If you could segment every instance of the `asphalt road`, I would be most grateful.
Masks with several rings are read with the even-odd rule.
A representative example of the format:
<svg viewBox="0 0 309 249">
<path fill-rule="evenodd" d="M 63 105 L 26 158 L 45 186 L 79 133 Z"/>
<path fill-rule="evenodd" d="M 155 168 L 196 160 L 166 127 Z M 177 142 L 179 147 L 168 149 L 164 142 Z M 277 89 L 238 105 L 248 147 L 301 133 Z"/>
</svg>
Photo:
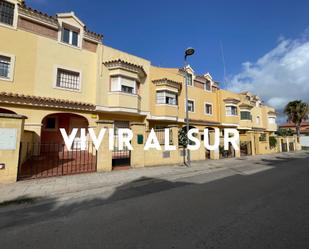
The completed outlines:
<svg viewBox="0 0 309 249">
<path fill-rule="evenodd" d="M 309 154 L 307 158 L 299 159 L 283 159 L 279 161 L 264 161 L 263 163 L 272 167 L 268 170 L 250 175 L 235 175 L 219 180 L 208 182 L 204 181 L 209 175 L 201 175 L 187 178 L 177 182 L 159 181 L 154 183 L 133 188 L 119 188 L 112 196 L 105 200 L 99 198 L 82 200 L 78 202 L 67 203 L 61 206 L 51 203 L 35 207 L 27 206 L 23 208 L 0 213 L 0 248 L 27 248 L 36 249 L 53 248 L 58 249 L 79 248 L 88 249 L 97 248 L 134 249 L 139 248 L 143 249 L 154 248 L 158 249 L 173 248 L 191 249 L 195 248 L 262 249 L 305 249 L 309 248 Z"/>
</svg>

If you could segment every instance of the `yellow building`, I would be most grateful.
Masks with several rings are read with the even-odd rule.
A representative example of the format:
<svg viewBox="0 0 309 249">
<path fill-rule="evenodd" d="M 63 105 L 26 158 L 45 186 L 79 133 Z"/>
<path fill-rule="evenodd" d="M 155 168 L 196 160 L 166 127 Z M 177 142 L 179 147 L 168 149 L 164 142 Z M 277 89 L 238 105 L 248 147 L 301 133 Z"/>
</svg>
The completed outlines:
<svg viewBox="0 0 309 249">
<path fill-rule="evenodd" d="M 43 151 L 48 151 L 52 157 L 57 151 L 57 159 L 61 165 L 62 174 L 78 173 L 96 170 L 92 161 L 88 169 L 81 161 L 97 160 L 95 153 L 88 148 L 88 152 L 76 160 L 86 168 L 74 170 L 64 163 L 65 155 L 60 156 L 59 151 L 65 152 L 59 147 L 63 140 L 58 128 L 65 128 L 69 134 L 73 128 L 99 127 L 101 120 L 111 121 L 117 136 L 117 128 L 129 128 L 134 124 L 144 124 L 146 134 L 152 128 L 159 129 L 175 126 L 180 129 L 185 125 L 185 84 L 188 84 L 188 104 L 190 125 L 197 128 L 201 131 L 206 128 L 237 128 L 241 134 L 241 142 L 243 154 L 254 154 L 269 153 L 268 138 L 277 129 L 275 110 L 264 105 L 258 97 L 249 93 L 239 94 L 220 89 L 209 73 L 197 76 L 189 65 L 186 69 L 187 78 L 184 69 L 172 68 L 162 68 L 151 65 L 151 61 L 105 46 L 102 42 L 102 36 L 86 29 L 86 25 L 72 12 L 58 14 L 52 17 L 30 8 L 21 0 L 1 0 L 0 27 L 0 113 L 21 115 L 26 117 L 21 137 L 22 145 L 21 162 L 27 161 L 30 155 L 38 155 Z M 113 163 L 128 165 L 132 160 L 130 152 L 116 149 L 112 155 Z M 219 158 L 218 152 L 213 154 L 202 148 L 193 154 L 193 160 L 203 160 L 209 158 Z M 58 169 L 46 167 L 43 171 L 48 175 L 59 175 Z M 240 156 L 230 150 L 225 156 Z M 82 135 L 78 133 L 75 146 L 78 150 L 78 138 Z"/>
</svg>

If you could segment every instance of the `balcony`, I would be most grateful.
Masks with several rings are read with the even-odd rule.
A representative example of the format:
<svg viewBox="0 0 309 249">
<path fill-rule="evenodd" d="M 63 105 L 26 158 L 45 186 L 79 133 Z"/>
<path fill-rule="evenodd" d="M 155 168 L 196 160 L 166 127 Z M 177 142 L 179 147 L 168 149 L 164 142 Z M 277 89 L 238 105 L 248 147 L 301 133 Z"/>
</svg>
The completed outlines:
<svg viewBox="0 0 309 249">
<path fill-rule="evenodd" d="M 267 125 L 267 130 L 273 132 L 277 131 L 278 127 L 276 123 L 275 124 L 269 123 Z"/>
<path fill-rule="evenodd" d="M 155 106 L 154 113 L 155 116 L 168 117 L 178 117 L 179 111 L 179 109 L 177 105 L 160 104 L 156 104 Z"/>
<path fill-rule="evenodd" d="M 240 119 L 239 124 L 241 129 L 242 128 L 252 128 L 252 120 L 246 120 Z"/>
<path fill-rule="evenodd" d="M 114 108 L 122 112 L 126 112 L 139 113 L 141 109 L 141 99 L 140 95 L 121 92 L 109 92 L 108 95 L 108 107 Z"/>
</svg>

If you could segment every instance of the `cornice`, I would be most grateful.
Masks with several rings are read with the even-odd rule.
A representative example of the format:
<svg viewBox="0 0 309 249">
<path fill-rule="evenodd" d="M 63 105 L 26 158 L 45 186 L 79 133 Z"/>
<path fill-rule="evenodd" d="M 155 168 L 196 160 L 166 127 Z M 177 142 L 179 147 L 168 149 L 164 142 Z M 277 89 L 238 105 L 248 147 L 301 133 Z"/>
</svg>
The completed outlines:
<svg viewBox="0 0 309 249">
<path fill-rule="evenodd" d="M 175 88 L 179 90 L 181 90 L 182 86 L 182 83 L 180 82 L 174 81 L 167 78 L 163 78 L 161 79 L 153 80 L 152 82 L 157 86 L 169 86 Z"/>
<path fill-rule="evenodd" d="M 147 75 L 143 67 L 143 66 L 135 64 L 125 61 L 121 59 L 115 59 L 117 60 L 106 61 L 108 62 L 103 62 L 103 63 L 107 68 L 111 70 L 116 69 L 125 69 L 125 70 L 133 72 L 137 74 L 141 77 L 145 77 Z"/>
<path fill-rule="evenodd" d="M 240 99 L 234 98 L 228 98 L 224 99 L 225 104 L 226 103 L 230 103 L 237 104 L 240 102 Z"/>
</svg>

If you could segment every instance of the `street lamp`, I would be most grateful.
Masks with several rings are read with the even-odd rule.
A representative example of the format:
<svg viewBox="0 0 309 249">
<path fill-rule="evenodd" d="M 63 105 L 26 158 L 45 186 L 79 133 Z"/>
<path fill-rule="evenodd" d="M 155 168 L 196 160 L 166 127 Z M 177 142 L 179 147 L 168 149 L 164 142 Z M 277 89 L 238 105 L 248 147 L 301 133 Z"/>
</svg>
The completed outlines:
<svg viewBox="0 0 309 249">
<path fill-rule="evenodd" d="M 187 75 L 187 57 L 192 56 L 195 52 L 194 48 L 190 47 L 185 50 L 184 65 L 184 77 L 186 93 L 186 123 L 187 137 L 187 141 L 188 143 L 188 139 L 189 123 L 189 119 L 188 102 L 188 92 Z M 186 156 L 187 154 L 187 166 L 190 167 L 191 165 L 190 152 L 187 144 Z"/>
</svg>

